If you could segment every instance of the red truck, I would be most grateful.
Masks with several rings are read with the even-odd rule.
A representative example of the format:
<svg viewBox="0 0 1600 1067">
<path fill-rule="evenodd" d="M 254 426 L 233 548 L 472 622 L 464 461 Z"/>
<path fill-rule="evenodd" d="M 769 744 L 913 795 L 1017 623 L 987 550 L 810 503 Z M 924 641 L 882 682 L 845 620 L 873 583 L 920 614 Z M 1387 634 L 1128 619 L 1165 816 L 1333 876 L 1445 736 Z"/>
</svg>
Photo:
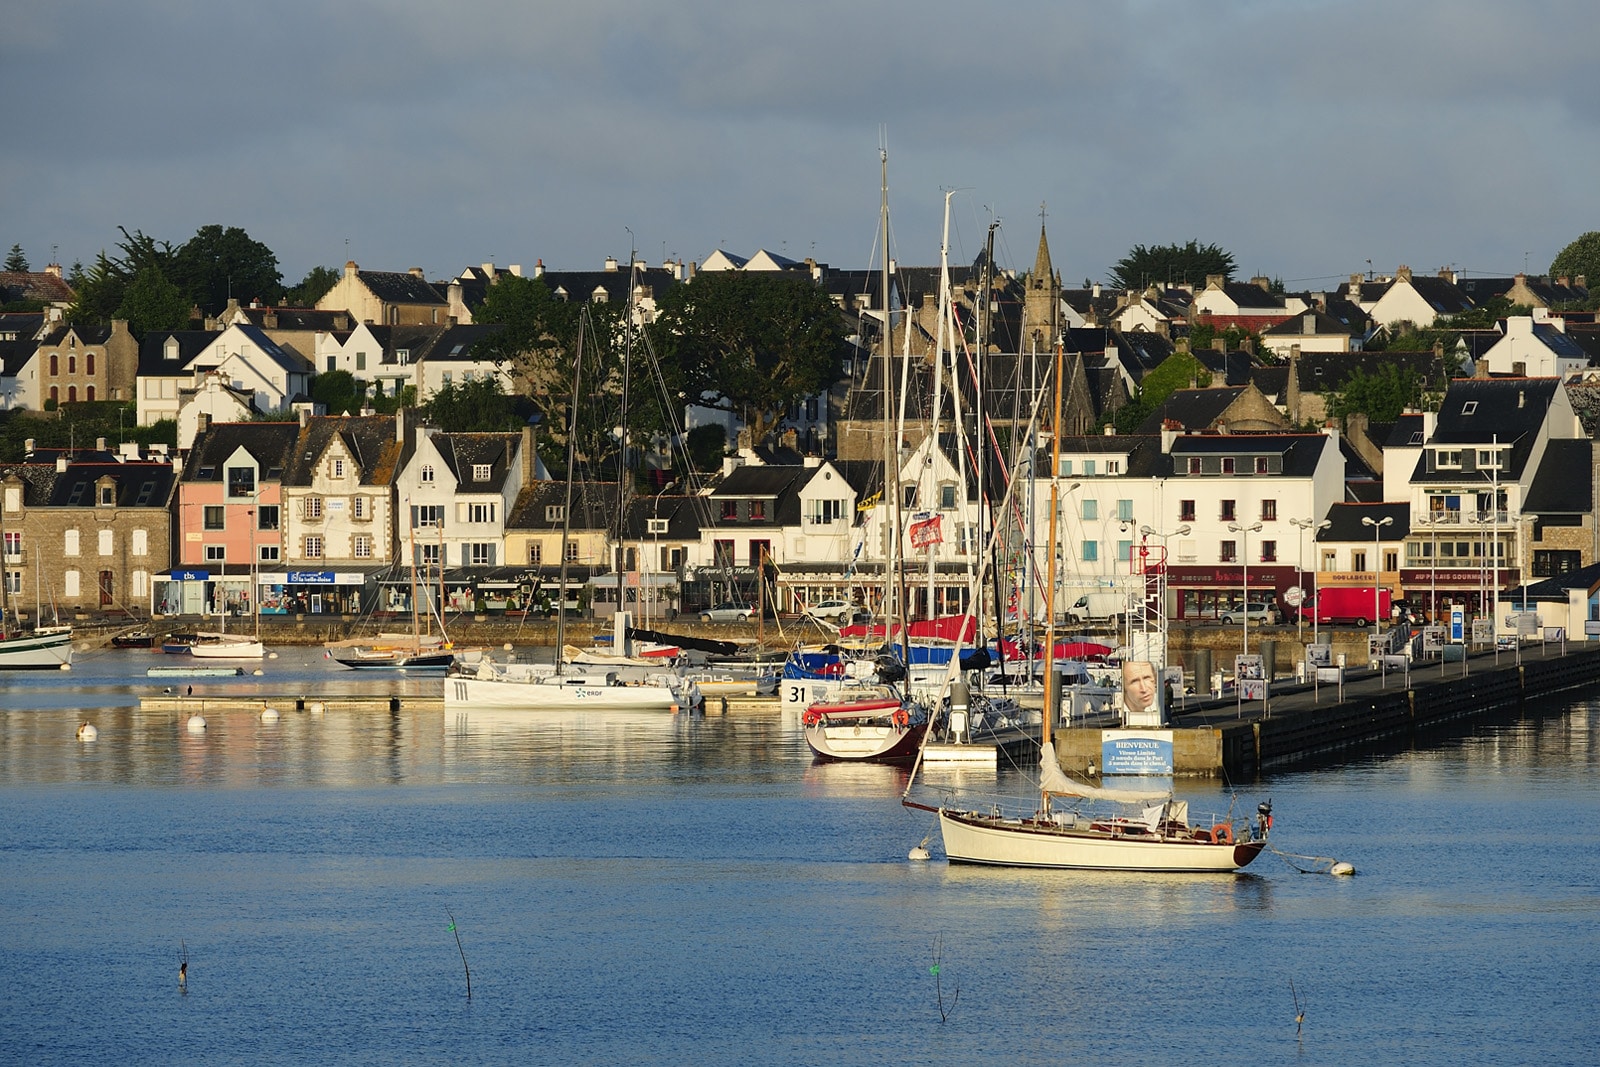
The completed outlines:
<svg viewBox="0 0 1600 1067">
<path fill-rule="evenodd" d="M 1302 619 L 1320 624 L 1352 624 L 1358 627 L 1370 625 L 1375 616 L 1380 620 L 1387 620 L 1391 612 L 1391 590 L 1382 587 L 1375 591 L 1372 587 L 1328 587 L 1318 589 L 1314 600 L 1301 606 L 1300 610 Z"/>
</svg>

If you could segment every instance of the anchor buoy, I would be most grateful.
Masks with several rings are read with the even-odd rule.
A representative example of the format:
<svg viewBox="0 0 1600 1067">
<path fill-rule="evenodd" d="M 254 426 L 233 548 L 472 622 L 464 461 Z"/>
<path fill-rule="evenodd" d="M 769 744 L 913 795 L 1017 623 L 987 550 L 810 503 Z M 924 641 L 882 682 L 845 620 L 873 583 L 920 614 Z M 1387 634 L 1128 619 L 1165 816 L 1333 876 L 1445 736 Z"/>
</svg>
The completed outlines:
<svg viewBox="0 0 1600 1067">
<path fill-rule="evenodd" d="M 896 726 L 903 727 L 909 725 L 909 713 L 903 708 L 896 711 L 893 715 L 893 721 Z"/>
<path fill-rule="evenodd" d="M 1234 840 L 1233 827 L 1229 824 L 1220 823 L 1213 826 L 1211 831 L 1213 840 L 1219 844 L 1233 844 Z"/>
</svg>

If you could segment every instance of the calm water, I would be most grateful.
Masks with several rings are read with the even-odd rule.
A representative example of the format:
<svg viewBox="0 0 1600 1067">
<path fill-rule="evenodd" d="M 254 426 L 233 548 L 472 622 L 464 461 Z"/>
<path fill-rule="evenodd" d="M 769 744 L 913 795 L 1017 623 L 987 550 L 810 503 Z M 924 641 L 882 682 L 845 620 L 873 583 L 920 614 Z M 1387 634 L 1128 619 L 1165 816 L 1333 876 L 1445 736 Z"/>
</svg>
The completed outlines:
<svg viewBox="0 0 1600 1067">
<path fill-rule="evenodd" d="M 794 723 L 770 719 L 293 714 L 270 726 L 249 713 L 213 714 L 204 737 L 190 737 L 175 714 L 138 712 L 136 695 L 175 683 L 146 681 L 147 653 L 85 654 L 72 673 L 0 677 L 0 1061 L 38 1063 L 870 1063 L 1082 1063 L 1593 1064 L 1600 1056 L 1593 1006 L 1600 973 L 1600 815 L 1594 707 L 1582 704 L 1452 744 L 1334 770 L 1284 775 L 1242 792 L 1242 804 L 1272 794 L 1280 849 L 1353 861 L 1356 879 L 1301 874 L 1269 855 L 1242 877 L 1109 876 L 958 868 L 904 859 L 933 823 L 898 806 L 901 773 L 887 768 L 813 765 Z M 201 687 L 313 693 L 394 685 L 294 652 L 254 677 Z M 961 787 L 1021 796 L 1018 776 L 964 772 Z M 1214 786 L 1181 789 L 1206 809 L 1228 803 Z M 1290 980 L 1305 1000 L 1306 1026 L 1297 1039 Z M 190 958 L 188 995 L 176 989 L 180 942 Z M 454 915 L 471 972 L 471 1000 L 448 914 Z M 91 746 L 73 739 L 83 717 L 101 730 Z M 948 1020 L 940 1022 L 934 945 Z"/>
</svg>

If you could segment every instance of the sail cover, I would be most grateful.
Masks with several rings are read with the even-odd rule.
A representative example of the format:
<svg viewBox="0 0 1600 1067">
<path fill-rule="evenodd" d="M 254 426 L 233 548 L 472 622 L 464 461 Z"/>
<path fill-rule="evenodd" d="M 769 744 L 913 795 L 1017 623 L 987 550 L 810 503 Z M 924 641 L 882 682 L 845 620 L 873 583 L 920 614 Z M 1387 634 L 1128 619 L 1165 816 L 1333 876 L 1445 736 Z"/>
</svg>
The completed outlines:
<svg viewBox="0 0 1600 1067">
<path fill-rule="evenodd" d="M 1041 749 L 1040 790 L 1046 794 L 1125 803 L 1142 803 L 1168 800 L 1171 795 L 1171 790 L 1139 790 L 1107 789 L 1069 779 L 1062 771 L 1052 742 L 1045 742 Z"/>
</svg>

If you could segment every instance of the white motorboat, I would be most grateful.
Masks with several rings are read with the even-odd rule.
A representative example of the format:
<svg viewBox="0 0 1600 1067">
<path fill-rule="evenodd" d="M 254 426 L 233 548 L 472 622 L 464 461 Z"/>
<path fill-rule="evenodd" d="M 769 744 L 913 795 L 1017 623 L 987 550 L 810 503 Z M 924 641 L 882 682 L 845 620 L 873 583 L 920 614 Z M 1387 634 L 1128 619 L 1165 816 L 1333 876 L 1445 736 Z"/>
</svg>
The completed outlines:
<svg viewBox="0 0 1600 1067">
<path fill-rule="evenodd" d="M 487 708 L 549 712 L 599 709 L 673 712 L 693 710 L 701 698 L 692 683 L 685 683 L 674 674 L 663 672 L 630 682 L 609 671 L 566 670 L 559 672 L 550 665 L 519 663 L 500 663 L 484 655 L 474 663 L 459 664 L 447 674 L 444 687 L 444 706 L 448 708 Z"/>
<path fill-rule="evenodd" d="M 265 657 L 265 650 L 261 641 L 248 636 L 214 632 L 200 632 L 195 642 L 189 649 L 189 653 L 193 658 L 216 659 L 260 659 Z"/>
</svg>

